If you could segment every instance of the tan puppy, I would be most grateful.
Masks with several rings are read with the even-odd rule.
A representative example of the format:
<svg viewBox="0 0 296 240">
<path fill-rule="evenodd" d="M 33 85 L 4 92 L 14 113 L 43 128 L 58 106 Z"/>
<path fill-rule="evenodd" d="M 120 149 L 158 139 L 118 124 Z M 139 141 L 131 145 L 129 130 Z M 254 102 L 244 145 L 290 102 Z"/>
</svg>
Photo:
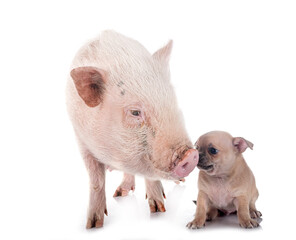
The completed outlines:
<svg viewBox="0 0 296 240">
<path fill-rule="evenodd" d="M 260 225 L 255 219 L 263 216 L 260 212 L 256 210 L 255 203 L 259 195 L 256 187 L 254 175 L 243 158 L 242 153 L 248 148 L 253 149 L 253 144 L 243 138 L 238 137 L 234 138 L 229 133 L 218 131 L 214 131 L 201 136 L 197 141 L 195 145 L 199 152 L 199 161 L 197 167 L 201 170 L 199 173 L 198 186 L 199 190 L 195 217 L 193 221 L 188 223 L 187 227 L 192 229 L 205 227 L 205 221 L 213 220 L 221 212 L 227 215 L 237 211 L 237 214 L 240 226 L 246 228 L 254 228 Z"/>
</svg>

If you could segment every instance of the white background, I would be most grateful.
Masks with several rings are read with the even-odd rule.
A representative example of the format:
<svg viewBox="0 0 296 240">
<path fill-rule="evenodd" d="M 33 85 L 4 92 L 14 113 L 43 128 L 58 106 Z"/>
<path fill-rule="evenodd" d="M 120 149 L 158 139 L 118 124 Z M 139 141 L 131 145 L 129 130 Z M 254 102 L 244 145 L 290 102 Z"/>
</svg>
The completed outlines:
<svg viewBox="0 0 296 240">
<path fill-rule="evenodd" d="M 204 239 L 222 238 L 233 239 L 254 239 L 285 236 L 289 238 L 295 238 L 295 139 L 296 131 L 295 127 L 296 27 L 295 1 L 147 1 L 1 1 L 0 6 L 0 82 L 0 142 L 0 239 Z M 71 61 L 79 47 L 87 40 L 97 35 L 104 29 L 113 29 L 139 41 L 152 53 L 162 46 L 170 39 L 175 40 L 171 61 L 172 79 L 191 139 L 195 141 L 201 134 L 211 130 L 225 130 L 236 136 L 242 136 L 254 143 L 254 151 L 246 150 L 245 157 L 256 178 L 260 195 L 257 205 L 263 216 L 260 228 L 255 230 L 241 230 L 235 217 L 219 218 L 202 230 L 190 231 L 184 227 L 192 219 L 195 207 L 191 201 L 197 197 L 197 169 L 188 177 L 185 184 L 179 185 L 164 181 L 167 213 L 150 215 L 142 178 L 136 178 L 136 191 L 123 199 L 113 199 L 112 195 L 121 180 L 121 172 L 108 172 L 106 187 L 108 216 L 102 229 L 85 230 L 88 198 L 88 177 L 77 148 L 72 128 L 66 112 L 64 91 Z"/>
</svg>

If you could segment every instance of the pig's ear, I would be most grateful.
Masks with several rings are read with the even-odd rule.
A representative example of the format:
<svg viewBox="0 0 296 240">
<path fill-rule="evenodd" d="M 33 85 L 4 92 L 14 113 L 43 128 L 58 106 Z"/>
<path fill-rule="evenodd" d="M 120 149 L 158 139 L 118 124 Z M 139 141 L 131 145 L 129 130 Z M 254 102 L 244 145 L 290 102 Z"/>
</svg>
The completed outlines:
<svg viewBox="0 0 296 240">
<path fill-rule="evenodd" d="M 153 58 L 166 64 L 168 64 L 170 57 L 173 45 L 173 41 L 171 39 L 165 46 L 157 51 L 153 54 Z"/>
<path fill-rule="evenodd" d="M 242 153 L 249 147 L 252 151 L 253 149 L 253 143 L 252 143 L 249 141 L 241 137 L 235 137 L 237 138 L 233 138 L 233 144 L 237 150 L 241 153 Z"/>
<path fill-rule="evenodd" d="M 95 107 L 100 104 L 100 103 L 103 99 L 103 95 L 105 88 L 106 77 L 104 71 L 94 67 L 88 67 L 79 67 L 72 70 L 70 74 L 75 84 L 77 91 L 79 95 L 89 107 Z"/>
</svg>

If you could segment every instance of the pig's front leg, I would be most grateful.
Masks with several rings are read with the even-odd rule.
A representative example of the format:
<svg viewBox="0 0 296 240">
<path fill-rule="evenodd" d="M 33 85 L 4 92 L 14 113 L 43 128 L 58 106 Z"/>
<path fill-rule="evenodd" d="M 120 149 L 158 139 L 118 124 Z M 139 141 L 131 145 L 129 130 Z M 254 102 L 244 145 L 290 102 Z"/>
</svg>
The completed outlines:
<svg viewBox="0 0 296 240">
<path fill-rule="evenodd" d="M 85 162 L 85 164 L 89 174 L 90 184 L 90 193 L 89 200 L 88 217 L 86 227 L 88 229 L 95 227 L 98 228 L 103 226 L 104 220 L 104 212 L 107 216 L 106 202 L 105 189 L 105 168 L 104 164 L 100 163 L 90 152 L 84 151 L 83 157 Z"/>
<path fill-rule="evenodd" d="M 114 193 L 113 197 L 126 196 L 127 196 L 130 190 L 134 191 L 135 189 L 135 179 L 134 175 L 129 175 L 131 174 L 124 173 L 123 179 L 121 183 Z"/>
<path fill-rule="evenodd" d="M 159 211 L 160 212 L 164 212 L 166 211 L 164 205 L 164 198 L 166 198 L 161 181 L 155 181 L 147 179 L 145 179 L 146 189 L 146 200 L 148 197 L 148 201 L 151 213 Z"/>
</svg>

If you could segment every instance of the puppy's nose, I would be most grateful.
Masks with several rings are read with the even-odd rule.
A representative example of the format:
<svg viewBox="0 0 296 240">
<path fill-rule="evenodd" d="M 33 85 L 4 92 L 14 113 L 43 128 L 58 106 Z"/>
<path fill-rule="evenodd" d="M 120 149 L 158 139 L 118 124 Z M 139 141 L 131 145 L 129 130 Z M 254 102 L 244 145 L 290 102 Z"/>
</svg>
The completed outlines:
<svg viewBox="0 0 296 240">
<path fill-rule="evenodd" d="M 198 165 L 202 164 L 206 162 L 206 159 L 205 154 L 200 153 L 199 156 L 199 160 Z"/>
</svg>

